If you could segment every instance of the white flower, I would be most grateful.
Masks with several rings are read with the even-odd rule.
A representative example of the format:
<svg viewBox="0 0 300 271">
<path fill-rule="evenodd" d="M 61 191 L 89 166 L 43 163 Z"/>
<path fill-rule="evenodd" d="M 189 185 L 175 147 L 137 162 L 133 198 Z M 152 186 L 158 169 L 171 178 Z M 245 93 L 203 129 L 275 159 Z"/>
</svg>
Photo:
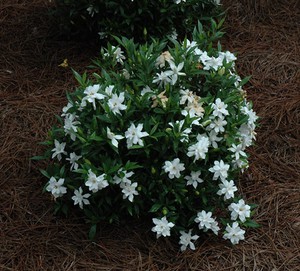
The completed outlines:
<svg viewBox="0 0 300 271">
<path fill-rule="evenodd" d="M 70 153 L 69 158 L 67 158 L 65 159 L 69 161 L 71 165 L 70 169 L 73 170 L 73 169 L 76 170 L 78 169 L 78 164 L 76 162 L 83 156 L 77 156 L 75 152 L 71 152 L 73 153 Z"/>
<path fill-rule="evenodd" d="M 88 199 L 91 195 L 90 194 L 86 194 L 82 195 L 83 191 L 81 187 L 79 187 L 79 189 L 74 191 L 74 196 L 72 198 L 74 202 L 74 205 L 77 205 L 78 204 L 81 209 L 83 209 L 83 205 L 89 205 L 90 203 Z"/>
<path fill-rule="evenodd" d="M 180 100 L 180 104 L 185 104 L 187 100 L 188 102 L 189 103 L 193 103 L 195 99 L 195 97 L 192 91 L 189 91 L 189 89 L 180 89 L 181 98 Z"/>
<path fill-rule="evenodd" d="M 227 121 L 222 118 L 217 118 L 213 120 L 208 127 L 209 130 L 213 130 L 217 133 L 221 133 L 225 131 L 225 128 L 224 127 L 227 123 Z"/>
<path fill-rule="evenodd" d="M 76 139 L 77 125 L 81 124 L 80 123 L 80 122 L 76 120 L 77 117 L 75 113 L 71 114 L 70 115 L 69 113 L 65 115 L 64 124 L 64 130 L 66 135 L 70 135 L 71 138 L 74 142 Z"/>
<path fill-rule="evenodd" d="M 173 28 L 172 31 L 169 36 L 171 39 L 176 40 L 178 36 L 178 34 L 176 30 L 176 29 Z"/>
<path fill-rule="evenodd" d="M 112 94 L 112 96 L 108 101 L 108 105 L 113 114 L 121 114 L 120 110 L 124 110 L 128 107 L 125 105 L 121 103 L 123 103 L 125 98 L 124 96 L 124 92 L 121 92 L 119 96 L 116 94 Z"/>
<path fill-rule="evenodd" d="M 255 122 L 257 121 L 258 117 L 254 111 L 250 108 L 250 104 L 248 102 L 245 107 L 244 105 L 241 109 L 241 112 L 248 116 L 248 125 L 252 128 L 254 129 L 255 127 Z"/>
<path fill-rule="evenodd" d="M 165 237 L 167 236 L 170 236 L 170 229 L 176 225 L 170 221 L 169 223 L 165 216 L 164 217 L 160 219 L 154 218 L 152 220 L 155 225 L 152 229 L 153 232 L 156 232 L 157 235 L 156 235 L 158 239 L 161 235 Z"/>
<path fill-rule="evenodd" d="M 200 126 L 200 122 L 199 122 L 201 119 L 201 117 L 197 116 L 196 117 L 195 110 L 191 109 L 191 110 L 186 107 L 187 108 L 183 110 L 182 109 L 181 114 L 186 117 L 187 116 L 189 116 L 189 118 L 195 118 L 192 123 L 192 125 L 195 125 Z"/>
<path fill-rule="evenodd" d="M 244 238 L 245 231 L 240 228 L 238 223 L 236 222 L 234 222 L 231 227 L 228 223 L 226 229 L 225 228 L 226 232 L 223 236 L 224 239 L 230 239 L 231 243 L 234 244 L 238 244 L 240 240 L 244 240 L 245 236 Z"/>
<path fill-rule="evenodd" d="M 149 136 L 150 135 L 146 132 L 142 132 L 143 126 L 143 124 L 138 124 L 137 128 L 133 123 L 132 123 L 125 133 L 125 136 L 127 140 L 127 148 L 129 148 L 137 144 L 141 146 L 144 146 L 144 144 L 142 140 L 143 137 Z"/>
<path fill-rule="evenodd" d="M 188 230 L 190 231 L 187 233 L 183 231 L 180 231 L 180 235 L 181 234 L 179 243 L 181 246 L 181 251 L 185 251 L 189 245 L 190 249 L 195 250 L 195 246 L 193 242 L 191 241 L 194 241 L 198 239 L 200 237 L 197 235 L 193 235 L 192 237 L 192 230 Z"/>
<path fill-rule="evenodd" d="M 47 191 L 50 192 L 51 192 L 55 199 L 62 196 L 67 193 L 67 191 L 66 187 L 63 186 L 65 180 L 62 178 L 61 178 L 58 180 L 57 180 L 53 177 L 51 177 L 49 181 L 48 186 L 46 188 Z"/>
<path fill-rule="evenodd" d="M 122 73 L 125 79 L 129 80 L 130 78 L 130 74 L 128 70 L 124 69 L 123 68 Z"/>
<path fill-rule="evenodd" d="M 168 173 L 168 177 L 171 179 L 175 178 L 173 177 L 179 178 L 181 176 L 180 172 L 184 170 L 185 170 L 185 168 L 183 163 L 180 163 L 180 159 L 178 158 L 176 158 L 172 161 L 165 161 L 163 168 L 166 173 Z"/>
<path fill-rule="evenodd" d="M 118 175 L 115 175 L 113 179 L 113 183 L 118 184 L 123 183 L 127 183 L 131 184 L 131 180 L 129 178 L 135 173 L 132 171 L 127 172 L 127 171 L 121 168 L 121 169 L 118 170 Z"/>
<path fill-rule="evenodd" d="M 203 210 L 202 211 L 197 213 L 197 216 L 194 221 L 197 223 L 199 223 L 198 227 L 200 228 L 198 229 L 210 229 L 211 225 L 214 221 L 214 219 L 210 216 L 212 216 L 212 212 L 207 212 Z"/>
<path fill-rule="evenodd" d="M 115 135 L 107 126 L 107 135 L 108 139 L 110 139 L 113 146 L 116 146 L 114 147 L 118 148 L 118 140 L 120 140 L 124 138 L 122 135 Z"/>
<path fill-rule="evenodd" d="M 94 193 L 98 191 L 99 190 L 101 190 L 109 185 L 106 179 L 105 180 L 106 175 L 104 174 L 101 175 L 97 177 L 95 173 L 93 173 L 91 169 L 89 169 L 88 174 L 88 181 L 84 184 L 90 188 L 88 189 Z"/>
<path fill-rule="evenodd" d="M 224 163 L 223 160 L 219 160 L 221 161 L 214 161 L 214 166 L 210 168 L 209 169 L 210 172 L 214 173 L 213 180 L 218 180 L 216 179 L 220 178 L 222 182 L 224 180 L 228 177 L 228 172 L 230 165 Z"/>
<path fill-rule="evenodd" d="M 207 54 L 207 52 L 204 52 L 200 57 L 200 59 L 204 65 L 203 70 L 209 70 L 213 69 L 217 71 L 219 67 L 221 67 L 223 65 L 223 61 L 224 57 L 221 55 L 220 54 L 217 58 L 213 57 L 209 57 Z"/>
<path fill-rule="evenodd" d="M 193 49 L 195 50 L 193 51 L 194 55 L 199 56 L 201 56 L 204 52 L 197 47 L 198 48 Z"/>
<path fill-rule="evenodd" d="M 67 113 L 69 109 L 71 109 L 73 106 L 73 104 L 69 102 L 68 103 L 67 105 L 63 107 L 62 112 L 64 112 L 60 115 L 63 117 L 66 116 Z"/>
<path fill-rule="evenodd" d="M 126 59 L 124 55 L 123 54 L 124 52 L 118 47 L 112 46 L 113 53 L 116 59 L 116 61 L 120 63 L 121 64 L 123 64 L 124 62 L 122 61 Z"/>
<path fill-rule="evenodd" d="M 245 148 L 251 146 L 253 141 L 255 138 L 256 134 L 253 128 L 250 126 L 246 124 L 242 124 L 239 129 L 239 132 L 241 136 L 240 139 L 242 142 L 243 148 Z"/>
<path fill-rule="evenodd" d="M 241 77 L 230 70 L 229 69 L 230 75 L 231 73 L 230 79 L 234 79 L 235 80 L 234 85 L 242 92 L 243 92 L 242 87 L 241 89 L 240 82 L 242 81 Z"/>
<path fill-rule="evenodd" d="M 187 1 L 185 0 L 174 0 L 174 3 L 178 4 L 182 2 L 182 1 L 185 2 Z"/>
<path fill-rule="evenodd" d="M 229 211 L 231 211 L 231 220 L 237 220 L 238 217 L 241 220 L 239 221 L 245 222 L 246 220 L 246 218 L 250 217 L 251 207 L 248 205 L 244 203 L 246 202 L 242 199 L 237 203 L 231 203 L 228 207 Z"/>
<path fill-rule="evenodd" d="M 187 128 L 182 131 L 183 126 L 184 124 L 184 120 L 179 121 L 177 120 L 174 124 L 170 122 L 169 124 L 173 129 L 175 132 L 176 133 L 180 133 L 181 138 L 180 141 L 183 142 L 188 142 L 189 138 L 188 136 L 192 131 L 192 129 L 191 128 Z M 178 129 L 175 128 L 179 127 L 178 128 Z"/>
<path fill-rule="evenodd" d="M 106 36 L 108 36 L 106 32 L 98 32 L 99 38 L 100 39 L 104 39 L 108 37 Z M 106 55 L 105 53 L 104 55 Z"/>
<path fill-rule="evenodd" d="M 86 9 L 91 17 L 93 17 L 95 13 L 98 13 L 98 11 L 99 13 L 98 8 L 94 7 L 91 5 Z"/>
<path fill-rule="evenodd" d="M 186 39 L 186 50 L 187 48 L 189 52 L 190 49 L 192 49 L 197 46 L 197 42 L 193 41 L 191 41 L 188 39 Z M 183 46 L 184 44 L 185 42 L 183 42 Z"/>
<path fill-rule="evenodd" d="M 202 63 L 204 63 L 209 60 L 210 60 L 210 58 L 205 50 L 204 53 L 203 51 L 199 58 Z"/>
<path fill-rule="evenodd" d="M 218 227 L 218 223 L 215 219 L 215 221 L 211 223 L 211 230 L 215 233 L 213 234 L 218 235 L 218 233 L 220 229 L 219 225 Z"/>
<path fill-rule="evenodd" d="M 95 111 L 96 109 L 96 100 L 101 100 L 105 98 L 106 97 L 102 94 L 97 92 L 100 90 L 100 85 L 98 84 L 90 86 L 89 86 L 84 90 L 85 98 L 84 96 L 81 103 L 81 107 L 85 107 L 86 105 L 86 101 L 93 104 L 93 107 Z"/>
<path fill-rule="evenodd" d="M 187 184 L 188 185 L 194 185 L 192 186 L 196 189 L 199 183 L 203 183 L 204 181 L 204 180 L 200 178 L 201 172 L 202 171 L 192 171 L 190 176 L 185 176 L 184 178 L 188 181 Z"/>
<path fill-rule="evenodd" d="M 147 93 L 153 93 L 153 92 L 149 86 L 145 86 L 141 91 L 141 96 L 143 96 Z"/>
<path fill-rule="evenodd" d="M 213 130 L 212 129 L 209 133 L 209 140 L 213 148 L 218 148 L 218 146 L 217 142 L 219 142 L 223 139 L 222 137 L 218 137 L 216 132 Z"/>
<path fill-rule="evenodd" d="M 69 113 L 65 115 L 64 126 L 64 130 L 67 131 L 72 131 L 77 132 L 77 125 L 81 123 L 80 122 L 76 120 L 77 117 L 75 113 L 71 114 Z"/>
<path fill-rule="evenodd" d="M 171 71 L 168 71 L 171 77 L 171 85 L 175 85 L 176 81 L 177 83 L 178 77 L 179 76 L 185 76 L 186 74 L 182 72 L 179 72 L 183 69 L 184 65 L 184 62 L 181 62 L 177 67 L 173 61 L 169 61 L 169 66 L 170 64 Z"/>
<path fill-rule="evenodd" d="M 219 52 L 219 56 L 221 56 L 226 59 L 226 61 L 227 63 L 235 61 L 237 58 L 236 59 L 235 55 L 228 51 L 224 52 Z"/>
<path fill-rule="evenodd" d="M 223 63 L 223 58 L 224 60 L 223 56 L 218 56 L 217 58 L 213 57 L 209 58 L 211 59 L 207 61 L 206 60 L 204 68 L 202 69 L 206 70 L 215 69 L 213 70 L 218 70 L 219 67 L 222 67 Z"/>
<path fill-rule="evenodd" d="M 219 189 L 217 193 L 219 195 L 224 195 L 224 200 L 231 199 L 229 198 L 234 198 L 234 192 L 236 192 L 238 190 L 233 181 L 234 180 L 229 181 L 225 180 L 223 180 L 221 184 L 219 184 L 220 191 Z"/>
<path fill-rule="evenodd" d="M 241 169 L 241 172 L 244 172 L 245 169 L 249 167 L 248 161 L 240 160 L 242 159 L 236 159 L 238 160 L 233 160 L 232 163 L 233 168 L 236 169 L 238 168 Z"/>
<path fill-rule="evenodd" d="M 172 75 L 172 72 L 170 71 L 161 71 L 160 75 L 159 73 L 155 74 L 158 76 L 154 78 L 152 82 L 155 83 L 159 83 L 159 86 L 165 86 L 166 84 L 171 82 L 171 78 L 168 76 Z"/>
<path fill-rule="evenodd" d="M 137 184 L 138 186 L 137 182 L 132 183 L 126 182 L 121 182 L 120 187 L 122 190 L 123 195 L 123 199 L 128 198 L 129 201 L 132 202 L 133 202 L 133 199 L 134 195 L 138 195 L 139 194 L 136 190 Z"/>
<path fill-rule="evenodd" d="M 223 103 L 220 98 L 217 98 L 215 102 L 215 103 L 212 104 L 212 107 L 214 110 L 212 114 L 213 114 L 213 116 L 217 117 L 222 118 L 227 115 L 229 114 L 226 108 L 227 108 L 227 104 Z"/>
<path fill-rule="evenodd" d="M 57 159 L 60 161 L 62 158 L 62 154 L 66 155 L 67 153 L 64 149 L 66 145 L 66 143 L 64 142 L 60 143 L 59 141 L 55 139 L 54 144 L 55 142 L 55 149 L 54 147 L 51 151 L 53 152 L 52 157 L 52 159 L 56 157 L 57 155 Z"/>
<path fill-rule="evenodd" d="M 240 156 L 246 157 L 247 156 L 245 152 L 243 151 L 244 147 L 242 144 L 237 145 L 233 144 L 232 145 L 228 150 L 234 153 L 233 155 L 237 161 L 238 160 L 240 159 Z"/>
<path fill-rule="evenodd" d="M 110 97 L 111 97 L 113 93 L 112 90 L 113 92 L 114 86 L 115 85 L 110 85 L 105 88 L 105 92 L 109 98 Z"/>
<path fill-rule="evenodd" d="M 203 229 L 204 231 L 211 230 L 216 234 L 218 233 L 219 229 L 218 225 L 215 219 L 213 218 L 212 217 L 212 212 L 207 212 L 203 210 L 202 211 L 197 213 L 197 216 L 194 221 L 197 223 L 199 223 L 198 227 L 200 228 L 198 229 Z"/>
<path fill-rule="evenodd" d="M 197 143 L 188 147 L 188 151 L 187 156 L 191 157 L 194 156 L 194 162 L 197 160 L 201 159 L 205 159 L 206 153 L 208 152 L 208 148 L 210 144 L 209 140 L 207 136 L 198 135 L 197 138 Z"/>
</svg>

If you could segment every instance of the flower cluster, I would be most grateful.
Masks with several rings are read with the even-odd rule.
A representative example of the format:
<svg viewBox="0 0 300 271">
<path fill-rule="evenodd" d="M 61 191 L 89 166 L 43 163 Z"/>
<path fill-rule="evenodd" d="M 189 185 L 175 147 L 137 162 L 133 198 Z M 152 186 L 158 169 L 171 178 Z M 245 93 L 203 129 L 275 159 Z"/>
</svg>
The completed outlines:
<svg viewBox="0 0 300 271">
<path fill-rule="evenodd" d="M 248 167 L 248 155 L 245 149 L 250 146 L 255 138 L 255 128 L 257 117 L 246 97 L 242 87 L 246 80 L 242 80 L 236 73 L 234 62 L 236 58 L 232 53 L 211 47 L 215 37 L 219 37 L 216 29 L 211 36 L 206 36 L 200 25 L 194 31 L 192 40 L 165 42 L 137 46 L 131 39 L 117 39 L 119 46 L 110 45 L 102 51 L 102 57 L 94 61 L 95 67 L 100 69 L 99 74 L 93 73 L 93 80 L 75 73 L 76 78 L 80 85 L 75 92 L 68 94 L 68 103 L 62 110 L 60 127 L 54 127 L 50 133 L 49 148 L 46 155 L 54 161 L 48 169 L 41 172 L 50 179 L 44 189 L 53 195 L 59 208 L 63 209 L 71 203 L 80 207 L 92 223 L 103 220 L 118 221 L 125 215 L 142 216 L 152 213 L 153 230 L 157 237 L 166 237 L 175 234 L 179 235 L 181 250 L 188 248 L 194 249 L 200 231 L 221 235 L 235 244 L 244 239 L 245 231 L 242 227 L 253 227 L 257 225 L 251 218 L 252 209 L 238 194 L 236 183 L 237 174 Z"/>
<path fill-rule="evenodd" d="M 192 31 L 193 24 L 198 18 L 207 17 L 211 17 L 216 18 L 221 12 L 219 5 L 220 1 L 212 0 L 111 0 L 55 0 L 56 4 L 52 13 L 59 24 L 59 29 L 64 35 L 77 36 L 81 38 L 88 35 L 94 38 L 107 39 L 112 35 L 130 37 L 134 37 L 136 41 L 146 41 L 153 37 L 160 38 L 169 35 L 176 37 L 178 34 L 183 35 Z"/>
</svg>

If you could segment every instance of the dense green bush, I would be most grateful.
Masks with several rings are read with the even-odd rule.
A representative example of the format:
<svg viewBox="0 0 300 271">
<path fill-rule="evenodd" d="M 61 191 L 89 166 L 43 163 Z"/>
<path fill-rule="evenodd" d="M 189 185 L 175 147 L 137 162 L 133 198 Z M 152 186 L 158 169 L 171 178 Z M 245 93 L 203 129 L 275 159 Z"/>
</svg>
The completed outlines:
<svg viewBox="0 0 300 271">
<path fill-rule="evenodd" d="M 134 37 L 136 41 L 142 41 L 149 40 L 150 36 L 160 38 L 169 35 L 176 35 L 176 33 L 183 35 L 192 31 L 194 25 L 201 19 L 205 20 L 212 16 L 221 13 L 215 0 L 186 0 L 182 1 L 178 0 L 56 0 L 56 6 L 53 12 L 62 32 L 70 36 L 75 36 L 85 38 L 89 35 L 98 36 L 103 39 L 112 35 L 123 36 L 130 38 Z"/>
<path fill-rule="evenodd" d="M 47 169 L 40 171 L 49 179 L 44 190 L 51 193 L 55 200 L 57 211 L 67 212 L 76 205 L 81 209 L 88 222 L 93 225 L 91 234 L 99 221 L 119 222 L 128 216 L 153 218 L 153 231 L 159 236 L 180 235 L 181 249 L 194 248 L 194 242 L 198 237 L 199 230 L 212 232 L 230 240 L 234 245 L 244 238 L 245 231 L 240 228 L 258 226 L 251 218 L 252 209 L 239 195 L 235 183 L 239 173 L 248 167 L 248 156 L 244 149 L 250 146 L 255 138 L 255 125 L 257 117 L 246 97 L 242 87 L 248 80 L 239 78 L 235 69 L 235 56 L 227 51 L 222 51 L 220 43 L 216 49 L 213 45 L 221 35 L 214 21 L 209 35 L 203 31 L 200 23 L 193 33 L 193 40 L 179 41 L 175 40 L 155 41 L 151 44 L 137 45 L 132 40 L 116 38 L 116 44 L 103 49 L 100 57 L 94 61 L 94 71 L 92 78 L 74 72 L 79 85 L 74 92 L 68 94 L 68 103 L 59 119 L 61 124 L 50 131 L 50 140 L 45 143 L 48 147 L 44 157 L 36 157 L 51 160 Z"/>
</svg>

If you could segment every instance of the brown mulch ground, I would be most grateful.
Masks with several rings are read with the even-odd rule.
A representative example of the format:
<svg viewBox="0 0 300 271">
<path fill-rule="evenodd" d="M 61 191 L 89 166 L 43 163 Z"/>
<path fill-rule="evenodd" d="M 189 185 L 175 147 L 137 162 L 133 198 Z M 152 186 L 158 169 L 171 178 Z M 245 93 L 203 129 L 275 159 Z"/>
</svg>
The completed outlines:
<svg viewBox="0 0 300 271">
<path fill-rule="evenodd" d="M 253 101 L 255 110 L 261 118 L 257 136 L 257 145 L 249 151 L 251 155 L 250 168 L 239 181 L 243 194 L 249 201 L 260 204 L 255 218 L 263 227 L 248 232 L 245 241 L 236 246 L 231 246 L 228 241 L 214 238 L 201 240 L 200 246 L 195 252 L 189 251 L 181 254 L 171 241 L 156 240 L 145 225 L 130 225 L 126 228 L 102 224 L 94 243 L 87 240 L 88 227 L 78 218 L 59 218 L 52 214 L 52 201 L 40 192 L 45 181 L 39 174 L 36 163 L 29 160 L 31 156 L 39 154 L 41 148 L 37 143 L 45 139 L 49 128 L 54 122 L 54 116 L 66 102 L 65 91 L 72 89 L 75 83 L 70 71 L 58 66 L 66 57 L 73 68 L 81 72 L 98 50 L 88 43 L 64 41 L 53 37 L 50 30 L 51 22 L 47 16 L 48 0 L 0 0 L 0 270 L 177 270 L 258 270 L 289 271 L 300 270 L 300 53 L 300 5 L 298 0 L 257 0 L 226 0 L 224 5 L 229 8 L 226 24 L 227 34 L 223 41 L 224 48 L 238 53 L 238 70 L 241 76 L 253 75 L 247 87 L 249 99 Z"/>
</svg>

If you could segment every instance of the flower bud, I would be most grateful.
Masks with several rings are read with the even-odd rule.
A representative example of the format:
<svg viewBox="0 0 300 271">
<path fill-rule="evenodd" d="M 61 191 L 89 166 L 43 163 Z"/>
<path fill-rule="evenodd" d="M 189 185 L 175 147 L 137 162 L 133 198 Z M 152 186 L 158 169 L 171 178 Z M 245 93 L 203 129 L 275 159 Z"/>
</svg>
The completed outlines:
<svg viewBox="0 0 300 271">
<path fill-rule="evenodd" d="M 224 76 L 225 71 L 225 67 L 222 67 L 222 68 L 218 70 L 218 74 L 222 76 L 223 74 Z"/>
<path fill-rule="evenodd" d="M 168 214 L 168 210 L 165 206 L 162 211 L 163 215 L 167 215 Z"/>
<path fill-rule="evenodd" d="M 203 127 L 204 127 L 210 124 L 211 122 L 210 118 L 209 120 L 206 120 L 206 121 L 202 123 Z"/>
</svg>

